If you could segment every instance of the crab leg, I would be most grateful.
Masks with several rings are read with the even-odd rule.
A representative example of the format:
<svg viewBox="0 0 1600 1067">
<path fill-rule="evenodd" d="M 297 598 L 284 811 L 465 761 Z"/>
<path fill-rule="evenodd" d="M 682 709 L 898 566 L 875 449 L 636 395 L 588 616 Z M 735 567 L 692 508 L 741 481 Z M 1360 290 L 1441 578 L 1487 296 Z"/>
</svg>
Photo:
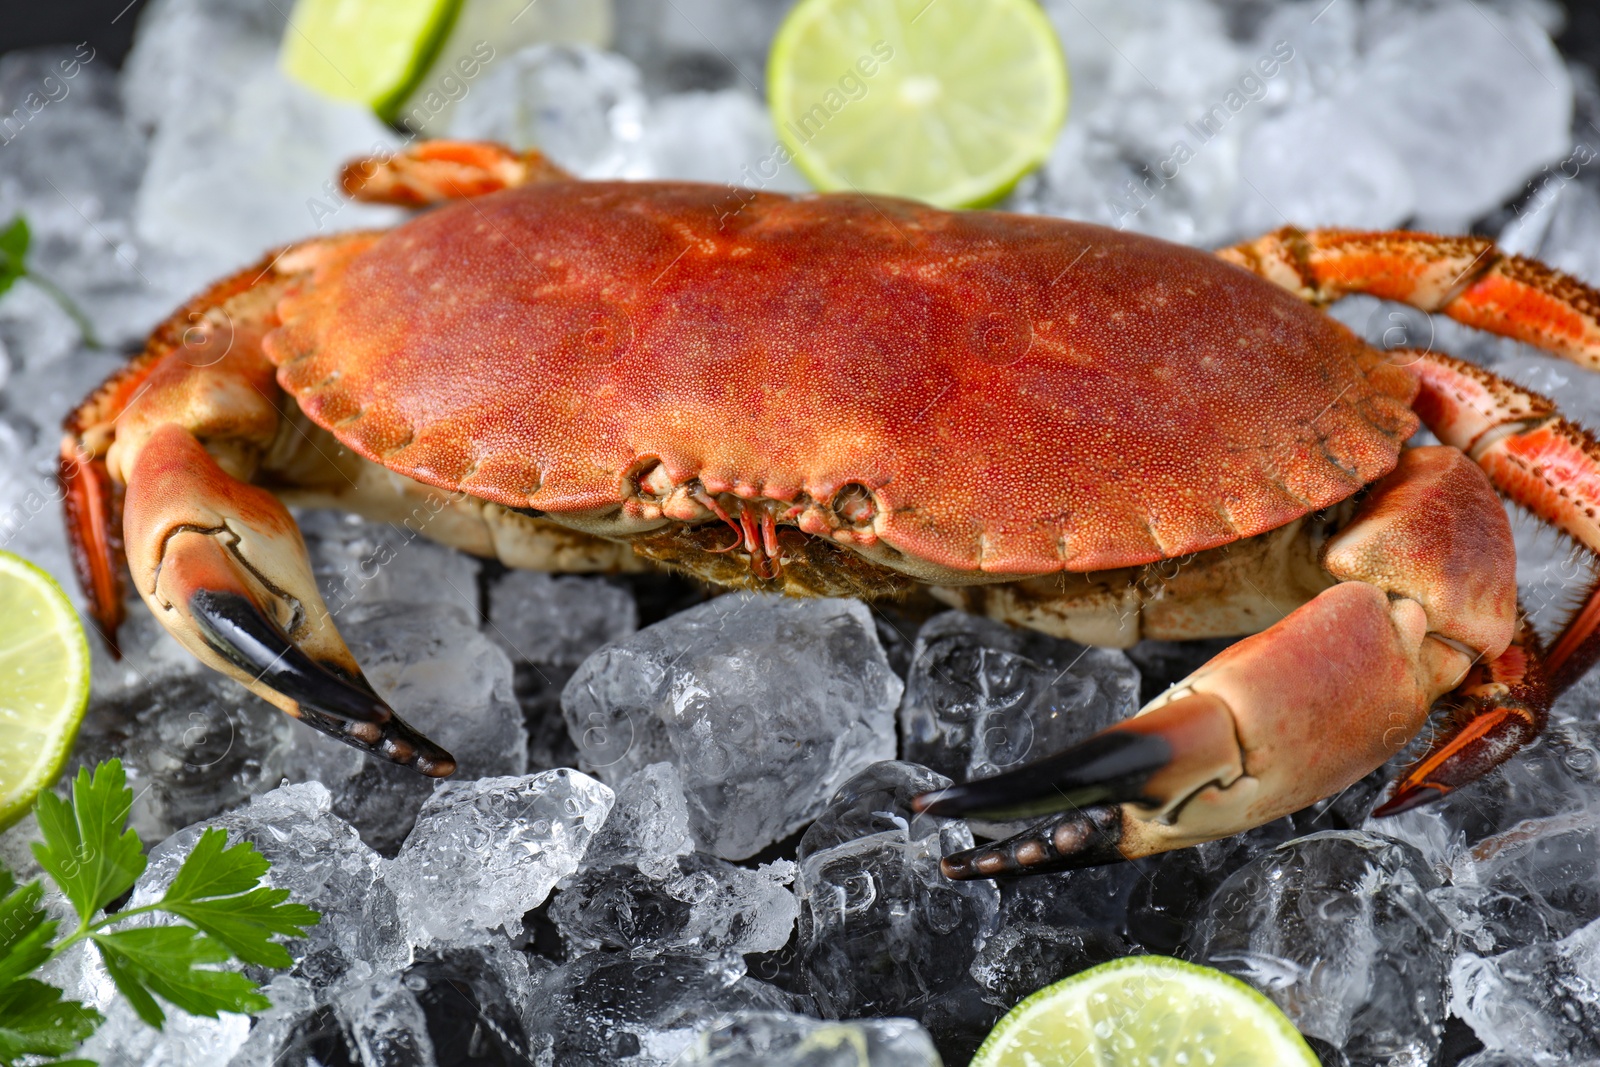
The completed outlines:
<svg viewBox="0 0 1600 1067">
<path fill-rule="evenodd" d="M 1506 254 L 1484 237 L 1445 237 L 1409 232 L 1303 231 L 1287 226 L 1271 234 L 1221 250 L 1217 255 L 1264 277 L 1314 303 L 1326 304 L 1353 293 L 1364 293 L 1447 315 L 1469 326 L 1523 341 L 1592 369 L 1600 369 L 1600 293 L 1576 279 L 1522 256 Z"/>
<path fill-rule="evenodd" d="M 68 482 L 68 489 L 93 503 L 105 486 L 124 485 L 122 538 L 133 583 L 157 619 L 197 658 L 320 731 L 437 777 L 454 770 L 452 757 L 405 724 L 374 692 L 339 635 L 319 595 L 297 527 L 281 501 L 247 482 L 282 428 L 281 395 L 258 342 L 276 320 L 275 306 L 286 278 L 315 252 L 288 254 L 244 281 L 212 291 L 219 300 L 193 319 L 178 317 L 157 333 L 150 348 L 111 389 L 96 393 L 69 421 L 64 451 L 79 468 L 95 471 L 95 489 Z M 74 544 L 99 552 L 114 544 L 108 529 L 79 524 L 104 515 L 83 507 L 72 511 Z M 108 605 L 96 603 L 96 616 L 112 617 Z M 94 566 L 111 566 L 117 561 L 101 555 Z"/>
<path fill-rule="evenodd" d="M 435 140 L 412 145 L 398 153 L 372 157 L 347 164 L 341 176 L 341 185 L 347 194 L 359 200 L 408 207 L 423 207 L 452 200 L 469 198 L 537 182 L 571 180 L 573 176 L 533 149 L 518 153 L 496 143 Z"/>
<path fill-rule="evenodd" d="M 1350 523 L 1325 548 L 1323 566 L 1339 582 L 1268 629 L 1230 647 L 1135 716 L 1056 756 L 985 781 L 958 785 L 917 799 L 919 811 L 1009 818 L 1064 811 L 1014 839 L 946 858 L 945 872 L 955 879 L 1078 867 L 1143 856 L 1229 835 L 1280 817 L 1348 786 L 1399 752 L 1421 726 L 1435 700 L 1459 685 L 1477 659 L 1499 657 L 1511 643 L 1516 619 L 1515 561 L 1508 520 L 1485 474 L 1455 449 L 1436 447 L 1405 451 L 1395 472 L 1373 486 Z"/>
<path fill-rule="evenodd" d="M 1518 504 L 1569 535 L 1590 551 L 1600 553 L 1600 443 L 1589 432 L 1559 416 L 1552 401 L 1462 360 L 1433 353 L 1404 350 L 1395 356 L 1422 384 L 1415 406 L 1424 423 L 1443 441 L 1468 453 L 1483 467 L 1499 490 Z M 1591 588 L 1552 646 L 1545 664 L 1555 693 L 1561 692 L 1600 659 L 1600 589 Z"/>
</svg>

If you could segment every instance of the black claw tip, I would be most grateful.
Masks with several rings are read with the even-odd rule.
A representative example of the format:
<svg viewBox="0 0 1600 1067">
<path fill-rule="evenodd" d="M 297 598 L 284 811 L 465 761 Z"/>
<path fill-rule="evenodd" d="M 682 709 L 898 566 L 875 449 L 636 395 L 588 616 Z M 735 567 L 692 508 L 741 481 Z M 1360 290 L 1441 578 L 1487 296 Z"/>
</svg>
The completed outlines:
<svg viewBox="0 0 1600 1067">
<path fill-rule="evenodd" d="M 359 675 L 351 677 L 338 669 L 313 660 L 249 599 L 238 593 L 201 590 L 191 596 L 188 606 L 208 645 L 220 655 L 298 705 L 299 718 L 308 725 L 355 748 L 375 753 L 395 763 L 408 766 L 429 777 L 447 777 L 457 768 L 452 756 L 399 718 Z"/>
<path fill-rule="evenodd" d="M 1142 791 L 1151 776 L 1169 763 L 1174 755 L 1170 743 L 1158 734 L 1133 732 L 1114 728 L 1093 736 L 1061 753 L 986 779 L 954 785 L 916 797 L 912 809 L 939 816 L 973 815 L 994 820 L 1018 819 L 1105 803 L 1148 802 Z"/>
<path fill-rule="evenodd" d="M 1097 805 L 1052 817 L 1012 837 L 996 843 L 955 853 L 941 860 L 941 871 L 952 880 L 1007 877 L 1076 869 L 1122 862 L 1125 858 L 1118 848 L 1123 832 L 1123 812 L 1115 805 Z"/>
<path fill-rule="evenodd" d="M 274 690 L 304 706 L 342 720 L 379 724 L 390 720 L 394 712 L 361 681 L 349 679 L 310 658 L 259 607 L 241 593 L 201 589 L 190 597 L 189 608 L 209 647 Z"/>
</svg>

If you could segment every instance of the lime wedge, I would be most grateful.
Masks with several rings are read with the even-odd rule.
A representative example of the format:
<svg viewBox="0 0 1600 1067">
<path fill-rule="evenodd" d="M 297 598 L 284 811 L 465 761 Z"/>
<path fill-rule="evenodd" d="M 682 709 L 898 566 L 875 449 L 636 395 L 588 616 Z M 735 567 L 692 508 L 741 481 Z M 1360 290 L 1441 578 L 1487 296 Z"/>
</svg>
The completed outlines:
<svg viewBox="0 0 1600 1067">
<path fill-rule="evenodd" d="M 455 19 L 463 0 L 297 0 L 284 32 L 279 65 L 290 78 L 327 96 L 367 104 L 387 122 L 426 73 Z"/>
<path fill-rule="evenodd" d="M 38 794 L 55 780 L 68 756 L 87 704 L 90 673 L 89 648 L 75 609 L 51 576 L 12 553 L 0 551 L 0 830 L 24 815 Z"/>
<path fill-rule="evenodd" d="M 977 1052 L 971 1067 L 1086 1067 L 1114 1067 L 1156 1064 L 1204 1064 L 1210 1067 L 1258 1067 L 1262 1065 L 1318 1067 L 1319 1061 L 1288 1019 L 1272 1002 L 1244 983 L 1217 970 L 1161 956 L 1133 956 L 1095 967 L 1040 990 L 1023 1001 L 1002 1019 Z"/>
<path fill-rule="evenodd" d="M 996 202 L 1048 155 L 1067 111 L 1068 74 L 1058 38 L 1036 0 L 803 0 L 790 13 L 774 41 L 768 65 L 768 90 L 775 126 L 798 166 L 818 188 L 894 194 L 945 207 L 974 207 Z"/>
</svg>

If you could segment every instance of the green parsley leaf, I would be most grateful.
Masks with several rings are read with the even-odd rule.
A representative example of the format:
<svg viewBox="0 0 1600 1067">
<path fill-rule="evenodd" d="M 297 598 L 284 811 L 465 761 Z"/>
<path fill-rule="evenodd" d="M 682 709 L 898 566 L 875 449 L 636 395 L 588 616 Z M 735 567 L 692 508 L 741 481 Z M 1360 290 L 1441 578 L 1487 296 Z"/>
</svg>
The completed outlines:
<svg viewBox="0 0 1600 1067">
<path fill-rule="evenodd" d="M 73 800 L 70 805 L 48 792 L 40 794 L 35 811 L 45 841 L 33 845 L 33 853 L 43 868 L 59 886 L 85 921 L 127 891 L 147 866 L 139 838 L 132 829 L 124 829 L 134 796 L 118 759 L 98 765 L 92 777 L 86 768 L 81 768 L 72 786 Z"/>
<path fill-rule="evenodd" d="M 26 256 L 32 238 L 25 218 L 19 215 L 15 217 L 0 234 L 0 295 L 8 290 L 18 279 L 26 274 Z"/>
<path fill-rule="evenodd" d="M 71 1052 L 99 1026 L 104 1019 L 98 1012 L 76 1001 L 63 1000 L 62 991 L 40 981 L 24 978 L 0 987 L 0 1061 L 9 1063 L 25 1055 L 62 1055 Z"/>
<path fill-rule="evenodd" d="M 226 962 L 231 957 L 226 947 L 195 930 L 184 926 L 157 926 L 91 934 L 113 981 L 144 1021 L 160 1029 L 166 1016 L 152 994 L 189 1013 L 215 1018 L 221 1010 L 246 1014 L 264 1011 L 272 1006 L 253 981 L 236 971 L 210 969 L 202 965 Z"/>
<path fill-rule="evenodd" d="M 45 913 L 39 907 L 43 892 L 42 884 L 36 881 L 16 889 L 10 872 L 0 872 L 0 930 L 0 988 L 15 981 L 42 966 L 49 956 L 58 924 L 54 921 L 46 921 Z"/>
<path fill-rule="evenodd" d="M 226 847 L 227 833 L 212 827 L 202 834 L 158 906 L 163 910 L 187 920 L 223 944 L 244 963 L 287 969 L 293 962 L 284 946 L 270 939 L 276 934 L 294 937 L 305 937 L 305 928 L 320 922 L 320 914 L 305 905 L 286 903 L 290 891 L 256 886 L 270 865 L 248 841 Z"/>
</svg>

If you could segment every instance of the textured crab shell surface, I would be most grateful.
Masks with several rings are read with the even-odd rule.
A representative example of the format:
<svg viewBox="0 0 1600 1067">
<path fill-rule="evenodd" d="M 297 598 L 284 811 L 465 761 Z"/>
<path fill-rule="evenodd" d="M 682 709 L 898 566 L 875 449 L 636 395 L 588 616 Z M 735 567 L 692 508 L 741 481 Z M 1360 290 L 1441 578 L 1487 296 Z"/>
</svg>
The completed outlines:
<svg viewBox="0 0 1600 1067">
<path fill-rule="evenodd" d="M 1082 223 L 988 212 L 946 213 L 909 202 L 845 195 L 787 197 L 688 183 L 558 183 L 520 188 L 440 207 L 391 231 L 348 239 L 280 303 L 281 326 L 264 343 L 281 382 L 309 416 L 358 453 L 416 479 L 516 508 L 610 514 L 641 529 L 666 520 L 647 489 L 686 485 L 791 504 L 803 528 L 877 544 L 936 568 L 1001 576 L 1107 569 L 1178 556 L 1265 532 L 1343 499 L 1394 468 L 1401 443 L 1415 430 L 1412 377 L 1386 364 L 1349 330 L 1275 285 L 1205 252 Z"/>
</svg>

